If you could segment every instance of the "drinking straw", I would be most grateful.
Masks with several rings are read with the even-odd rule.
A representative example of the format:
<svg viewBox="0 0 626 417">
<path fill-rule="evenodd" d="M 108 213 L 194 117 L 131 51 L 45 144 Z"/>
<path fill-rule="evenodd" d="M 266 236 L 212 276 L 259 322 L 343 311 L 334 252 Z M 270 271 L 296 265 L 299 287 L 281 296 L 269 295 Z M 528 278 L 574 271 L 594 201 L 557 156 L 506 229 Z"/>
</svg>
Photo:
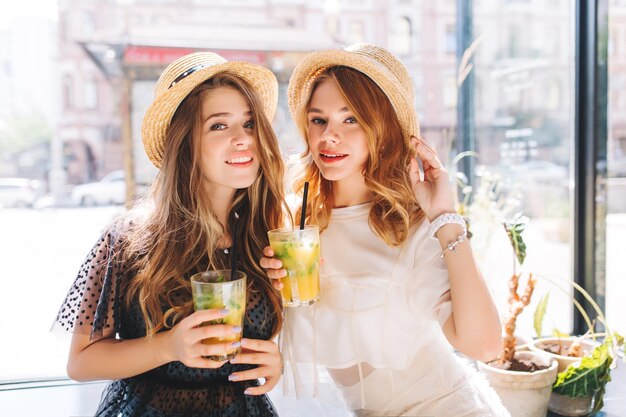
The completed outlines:
<svg viewBox="0 0 626 417">
<path fill-rule="evenodd" d="M 302 231 L 305 227 L 305 221 L 306 213 L 307 201 L 309 182 L 305 182 L 304 184 L 303 199 L 301 211 L 300 228 Z"/>
<path fill-rule="evenodd" d="M 230 258 L 231 263 L 230 268 L 231 266 L 231 280 L 234 280 L 236 268 L 237 260 L 236 241 L 237 225 L 237 221 L 239 218 L 238 214 L 234 211 L 234 216 L 233 225 L 231 233 L 231 260 Z"/>
</svg>

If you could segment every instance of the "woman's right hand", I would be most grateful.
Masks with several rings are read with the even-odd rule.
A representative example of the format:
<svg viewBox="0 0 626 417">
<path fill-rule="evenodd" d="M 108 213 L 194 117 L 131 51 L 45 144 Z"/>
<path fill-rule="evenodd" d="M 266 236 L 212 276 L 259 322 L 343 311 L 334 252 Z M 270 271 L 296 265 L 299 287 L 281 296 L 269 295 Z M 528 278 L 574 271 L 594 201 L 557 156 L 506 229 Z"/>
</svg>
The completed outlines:
<svg viewBox="0 0 626 417">
<path fill-rule="evenodd" d="M 266 246 L 263 250 L 264 257 L 260 261 L 260 266 L 265 269 L 267 276 L 272 280 L 273 286 L 278 290 L 282 290 L 283 284 L 280 279 L 286 276 L 287 272 L 282 266 L 282 262 L 278 259 L 274 258 L 275 253 L 270 246 Z"/>
<path fill-rule="evenodd" d="M 222 318 L 228 314 L 228 310 L 211 309 L 196 311 L 175 325 L 170 331 L 166 332 L 166 353 L 170 361 L 179 361 L 189 367 L 196 368 L 219 368 L 227 361 L 215 361 L 201 356 L 218 355 L 237 347 L 240 342 L 227 342 L 208 345 L 202 343 L 203 338 L 222 337 L 241 332 L 241 327 L 223 324 L 208 325 L 200 327 L 202 323 Z"/>
</svg>

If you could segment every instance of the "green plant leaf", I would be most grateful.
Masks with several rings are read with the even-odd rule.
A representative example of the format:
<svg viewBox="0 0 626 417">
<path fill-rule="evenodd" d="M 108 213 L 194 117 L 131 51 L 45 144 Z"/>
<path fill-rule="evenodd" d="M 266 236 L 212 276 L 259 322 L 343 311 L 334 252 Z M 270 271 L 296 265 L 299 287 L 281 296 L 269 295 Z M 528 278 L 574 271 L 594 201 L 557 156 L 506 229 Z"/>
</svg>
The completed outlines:
<svg viewBox="0 0 626 417">
<path fill-rule="evenodd" d="M 526 245 L 521 235 L 525 228 L 529 220 L 528 217 L 524 216 L 520 213 L 518 213 L 504 222 L 504 227 L 509 238 L 516 257 L 520 265 L 522 265 L 526 256 Z"/>
<path fill-rule="evenodd" d="M 610 380 L 610 366 L 613 359 L 609 352 L 609 343 L 606 342 L 595 348 L 590 355 L 583 357 L 580 363 L 570 365 L 562 372 L 557 375 L 557 379 L 553 386 L 553 392 L 573 398 L 594 395 L 596 396 L 596 407 L 602 406 L 603 401 L 602 397 L 606 383 Z"/>
<path fill-rule="evenodd" d="M 619 355 L 621 356 L 623 361 L 626 363 L 626 345 L 624 342 L 625 340 L 623 336 L 616 332 L 613 332 L 607 339 L 607 340 L 612 342 L 613 343 L 614 355 L 612 356 L 616 356 L 621 349 L 623 355 Z"/>
<path fill-rule="evenodd" d="M 543 296 L 538 304 L 534 313 L 534 328 L 538 339 L 542 336 L 542 325 L 545 315 L 550 293 L 548 292 Z"/>
</svg>

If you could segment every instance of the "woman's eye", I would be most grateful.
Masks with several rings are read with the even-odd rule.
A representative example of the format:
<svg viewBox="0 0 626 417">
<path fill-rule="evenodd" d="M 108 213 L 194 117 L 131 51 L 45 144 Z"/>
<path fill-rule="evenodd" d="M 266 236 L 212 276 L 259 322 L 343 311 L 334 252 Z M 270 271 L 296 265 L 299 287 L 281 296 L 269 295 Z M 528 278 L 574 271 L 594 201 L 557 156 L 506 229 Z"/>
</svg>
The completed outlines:
<svg viewBox="0 0 626 417">
<path fill-rule="evenodd" d="M 354 117 L 350 117 L 345 120 L 345 123 L 352 124 L 357 123 L 357 121 Z"/>
<path fill-rule="evenodd" d="M 210 130 L 213 131 L 217 131 L 226 129 L 226 125 L 221 123 L 216 123 L 212 125 L 211 124 Z"/>
<path fill-rule="evenodd" d="M 255 124 L 253 120 L 250 120 L 246 122 L 245 121 L 244 128 L 249 129 L 253 129 L 255 126 Z"/>
<path fill-rule="evenodd" d="M 322 125 L 326 124 L 326 121 L 320 118 L 312 118 L 311 121 L 311 123 L 315 124 Z"/>
</svg>

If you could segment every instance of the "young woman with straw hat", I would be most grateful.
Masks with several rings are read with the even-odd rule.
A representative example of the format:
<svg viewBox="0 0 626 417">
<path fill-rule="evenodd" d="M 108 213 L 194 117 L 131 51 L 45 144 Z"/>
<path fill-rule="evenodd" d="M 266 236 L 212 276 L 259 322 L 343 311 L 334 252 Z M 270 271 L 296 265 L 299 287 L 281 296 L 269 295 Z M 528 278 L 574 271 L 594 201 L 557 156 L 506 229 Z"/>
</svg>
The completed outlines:
<svg viewBox="0 0 626 417">
<path fill-rule="evenodd" d="M 256 262 L 267 242 L 267 231 L 283 225 L 283 165 L 276 137 L 270 124 L 277 106 L 277 81 L 269 70 L 246 62 L 228 62 L 216 53 L 202 52 L 184 56 L 167 67 L 157 82 L 155 98 L 143 120 L 142 137 L 147 155 L 159 170 L 148 199 L 112 225 L 100 238 L 87 257 L 56 319 L 54 326 L 73 333 L 67 369 L 70 377 L 82 381 L 107 379 L 114 380 L 104 392 L 97 416 L 272 416 L 277 414 L 265 394 L 280 380 L 282 360 L 276 344 L 270 340 L 281 328 L 282 309 L 279 295 Z M 198 325 L 224 316 L 224 310 L 193 311 L 189 278 L 195 272 L 229 267 L 231 255 L 236 257 L 237 269 L 247 272 L 248 282 L 246 311 L 243 329 L 228 325 Z M 242 332 L 242 352 L 232 362 L 218 362 L 205 358 L 233 348 L 230 343 L 211 345 L 201 344 L 202 339 Z M 235 241 L 237 253 L 228 250 Z M 265 385 L 260 385 L 257 378 L 265 378 Z"/>
<path fill-rule="evenodd" d="M 295 69 L 289 84 L 289 106 L 308 148 L 301 157 L 302 172 L 295 182 L 295 192 L 301 192 L 304 182 L 310 182 L 306 212 L 308 223 L 320 225 L 322 258 L 320 302 L 307 308 L 286 309 L 281 346 L 290 369 L 297 392 L 306 391 L 306 371 L 318 368 L 300 365 L 310 363 L 325 366 L 347 403 L 360 416 L 509 416 L 492 389 L 480 375 L 454 355 L 452 346 L 471 357 L 485 361 L 497 357 L 501 342 L 498 314 L 472 255 L 463 219 L 455 212 L 449 178 L 435 151 L 420 135 L 414 108 L 413 86 L 408 71 L 399 60 L 383 48 L 361 43 L 342 50 L 327 50 L 310 53 Z M 268 246 L 261 264 L 273 279 L 286 274 Z M 422 175 L 416 157 L 423 163 Z"/>
</svg>

